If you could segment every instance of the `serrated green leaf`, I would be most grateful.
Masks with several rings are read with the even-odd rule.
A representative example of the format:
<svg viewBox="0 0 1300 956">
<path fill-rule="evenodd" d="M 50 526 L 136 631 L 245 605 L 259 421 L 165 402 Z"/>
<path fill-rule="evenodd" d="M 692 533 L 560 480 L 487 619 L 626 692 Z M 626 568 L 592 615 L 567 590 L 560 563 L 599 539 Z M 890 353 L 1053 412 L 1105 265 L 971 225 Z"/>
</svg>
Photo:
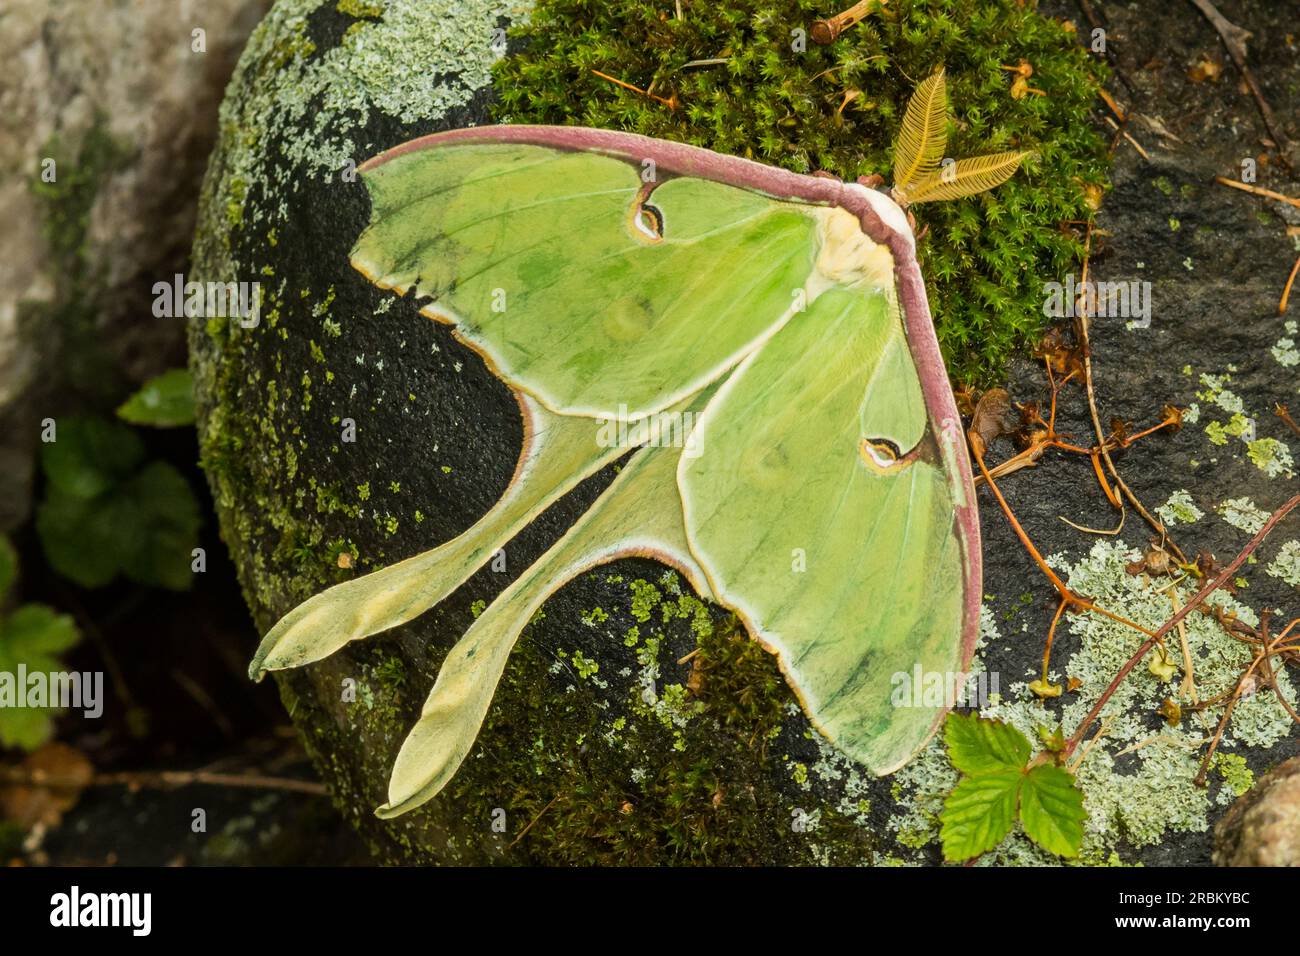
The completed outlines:
<svg viewBox="0 0 1300 956">
<path fill-rule="evenodd" d="M 950 760 L 957 769 L 967 775 L 1003 770 L 1023 771 L 1031 752 L 1030 743 L 1014 726 L 1000 721 L 983 718 L 975 714 L 965 715 L 950 712 L 944 723 L 944 736 Z"/>
<path fill-rule="evenodd" d="M 67 494 L 89 499 L 103 493 L 117 481 L 131 474 L 145 456 L 143 444 L 138 436 L 128 427 L 119 423 L 96 419 L 69 418 L 55 423 L 55 440 L 42 445 L 41 454 L 42 471 L 52 487 Z"/>
<path fill-rule="evenodd" d="M 47 606 L 39 604 L 28 604 L 19 608 L 0 623 L 0 631 L 9 651 L 16 659 L 31 662 L 43 657 L 52 657 L 74 646 L 80 639 L 80 634 L 73 619 L 68 615 L 59 613 Z"/>
<path fill-rule="evenodd" d="M 0 601 L 1 603 L 17 578 L 18 564 L 17 554 L 6 535 L 0 535 Z"/>
<path fill-rule="evenodd" d="M 1026 832 L 1033 840 L 1045 849 L 1060 856 L 1073 857 L 1078 856 L 1083 836 L 1083 822 L 1086 818 L 1082 794 L 1070 772 L 1053 765 L 1040 765 L 1032 769 L 1025 775 L 1021 791 L 1020 818 Z"/>
<path fill-rule="evenodd" d="M 945 859 L 956 862 L 975 857 L 997 846 L 1010 830 L 1015 817 L 1018 792 L 1024 775 L 1020 769 L 1003 769 L 963 778 L 945 800 L 941 815 L 941 839 Z"/>
<path fill-rule="evenodd" d="M 119 471 L 126 457 L 113 463 L 114 472 L 101 475 L 98 481 L 51 482 L 37 512 L 36 525 L 46 558 L 56 571 L 88 589 L 106 585 L 121 573 L 141 583 L 182 590 L 192 585 L 191 552 L 197 546 L 201 515 L 197 500 L 183 476 L 169 463 L 155 461 L 123 474 Z M 127 427 L 108 423 L 137 442 L 139 438 Z M 66 450 L 63 462 L 75 462 L 76 454 Z M 78 445 L 91 446 L 79 440 L 86 433 L 74 431 Z"/>
<path fill-rule="evenodd" d="M 122 535 L 133 533 L 128 516 L 107 496 L 84 498 L 52 486 L 37 509 L 36 526 L 46 559 L 55 571 L 82 586 L 92 588 L 104 586 L 114 578 L 120 567 L 119 541 Z"/>
<path fill-rule="evenodd" d="M 197 546 L 201 515 L 197 500 L 185 479 L 173 466 L 165 462 L 154 461 L 122 486 L 121 496 L 139 516 L 138 534 L 132 536 L 133 546 L 123 553 L 121 565 L 127 576 L 142 583 L 159 585 L 174 590 L 186 590 L 192 585 L 191 552 Z"/>
<path fill-rule="evenodd" d="M 118 408 L 116 414 L 124 420 L 133 424 L 157 427 L 173 427 L 191 425 L 195 423 L 195 408 L 192 377 L 187 368 L 168 370 L 145 383 L 140 389 Z"/>
<path fill-rule="evenodd" d="M 62 670 L 63 666 L 57 655 L 79 642 L 80 634 L 72 618 L 43 605 L 32 604 L 21 607 L 10 616 L 0 619 L 0 673 L 17 676 L 19 664 L 25 665 L 28 672 L 52 672 Z M 53 731 L 52 717 L 57 709 L 22 706 L 0 706 L 0 747 L 17 747 L 30 751 L 36 749 L 49 739 Z"/>
</svg>

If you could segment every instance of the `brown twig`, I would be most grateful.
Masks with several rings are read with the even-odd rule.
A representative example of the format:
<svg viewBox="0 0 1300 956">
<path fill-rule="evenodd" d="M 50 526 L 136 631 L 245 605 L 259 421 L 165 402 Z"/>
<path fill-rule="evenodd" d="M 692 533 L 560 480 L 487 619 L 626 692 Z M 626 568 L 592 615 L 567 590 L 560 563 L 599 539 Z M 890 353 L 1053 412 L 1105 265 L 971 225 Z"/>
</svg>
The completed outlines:
<svg viewBox="0 0 1300 956">
<path fill-rule="evenodd" d="M 1238 70 L 1245 80 L 1255 101 L 1265 126 L 1276 144 L 1281 160 L 1289 170 L 1293 168 L 1289 154 L 1290 144 L 1277 123 L 1271 109 L 1246 61 L 1247 53 L 1246 42 L 1253 35 L 1225 19 L 1210 0 L 1189 0 L 1201 12 L 1216 30 Z"/>
<path fill-rule="evenodd" d="M 200 771 L 153 771 L 96 773 L 88 779 L 52 775 L 40 770 L 31 770 L 15 767 L 0 767 L 0 783 L 63 789 L 79 789 L 89 786 L 125 786 L 131 788 L 168 789 L 196 785 L 280 790 L 316 795 L 328 795 L 328 790 L 324 784 L 318 782 L 250 774 L 231 774 Z"/>
<path fill-rule="evenodd" d="M 674 94 L 667 99 L 655 94 L 650 90 L 643 89 L 597 70 L 591 68 L 591 73 L 603 79 L 616 85 L 647 97 L 666 106 L 670 109 L 676 111 L 680 106 L 680 102 Z"/>
<path fill-rule="evenodd" d="M 557 794 L 532 818 L 512 841 L 507 845 L 507 849 L 511 849 L 522 840 L 522 839 L 538 821 L 560 798 L 560 794 Z"/>
<path fill-rule="evenodd" d="M 1256 195 L 1285 203 L 1300 208 L 1300 200 L 1253 184 L 1245 183 L 1222 176 L 1216 176 L 1215 181 L 1223 185 Z"/>
<path fill-rule="evenodd" d="M 1089 599 L 1076 594 L 1065 584 L 1046 562 L 1021 525 L 984 463 L 982 451 L 977 443 L 978 439 L 973 433 L 968 433 L 968 443 L 980 471 L 1019 539 L 1031 558 L 1056 589 L 1063 602 L 1082 610 L 1091 611 L 1148 635 L 1153 632 L 1141 625 L 1097 605 Z"/>
<path fill-rule="evenodd" d="M 878 5 L 883 6 L 886 0 L 861 0 L 850 8 L 828 19 L 815 21 L 811 26 L 810 35 L 814 42 L 820 45 L 829 45 L 847 30 L 862 20 Z"/>
<path fill-rule="evenodd" d="M 1291 415 L 1287 406 L 1276 402 L 1274 412 L 1293 432 L 1300 436 L 1300 424 L 1297 424 Z"/>
<path fill-rule="evenodd" d="M 1088 309 L 1085 301 L 1078 310 L 1078 326 L 1084 372 L 1084 381 L 1090 414 L 1096 434 L 1100 453 L 1115 483 L 1128 501 L 1149 525 L 1161 535 L 1162 542 L 1167 542 L 1181 563 L 1188 564 L 1187 559 L 1162 523 L 1143 505 L 1120 475 L 1107 446 L 1106 435 L 1098 412 L 1093 381 L 1089 335 Z M 1090 219 L 1086 228 L 1085 247 L 1080 286 L 1084 288 L 1087 280 L 1093 226 Z"/>
<path fill-rule="evenodd" d="M 1279 304 L 1279 314 L 1283 314 L 1287 311 L 1289 297 L 1298 273 L 1300 273 L 1300 257 L 1298 257 L 1290 273 L 1284 288 Z"/>
</svg>

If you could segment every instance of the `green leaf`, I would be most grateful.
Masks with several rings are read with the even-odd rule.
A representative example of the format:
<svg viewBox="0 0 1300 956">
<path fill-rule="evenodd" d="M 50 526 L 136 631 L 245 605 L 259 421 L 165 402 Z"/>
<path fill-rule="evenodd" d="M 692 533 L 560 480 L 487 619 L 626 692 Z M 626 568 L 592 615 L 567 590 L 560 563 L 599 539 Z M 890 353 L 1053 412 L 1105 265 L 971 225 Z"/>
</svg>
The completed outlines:
<svg viewBox="0 0 1300 956">
<path fill-rule="evenodd" d="M 47 561 L 58 572 L 86 588 L 103 587 L 120 574 L 143 583 L 182 591 L 192 584 L 191 552 L 197 545 L 201 517 L 198 502 L 184 477 L 171 465 L 159 460 L 142 464 L 144 450 L 133 430 L 116 423 L 70 422 L 60 427 L 58 441 L 46 449 L 63 448 L 46 454 L 47 494 L 37 510 L 36 525 Z M 106 449 L 105 436 L 116 435 L 127 453 L 115 455 Z M 104 454 L 101 459 L 87 458 L 87 453 Z"/>
<path fill-rule="evenodd" d="M 201 518 L 199 505 L 184 477 L 170 464 L 155 460 L 122 487 L 121 494 L 140 524 L 131 538 L 132 546 L 123 553 L 121 565 L 128 577 L 142 583 L 159 585 L 174 590 L 186 590 L 192 585 L 191 552 L 197 544 Z"/>
<path fill-rule="evenodd" d="M 55 571 L 84 587 L 93 588 L 106 585 L 115 577 L 120 567 L 120 543 L 122 536 L 132 534 L 128 517 L 109 495 L 93 498 L 85 498 L 68 493 L 54 486 L 38 507 L 36 518 L 36 527 L 46 559 Z"/>
<path fill-rule="evenodd" d="M 1 602 L 12 586 L 17 576 L 18 568 L 18 560 L 16 552 L 6 535 L 0 535 L 0 600 Z"/>
<path fill-rule="evenodd" d="M 1083 836 L 1083 822 L 1086 818 L 1082 794 L 1070 772 L 1053 765 L 1041 765 L 1033 768 L 1025 775 L 1021 791 L 1020 817 L 1026 832 L 1035 842 L 1050 852 L 1067 857 L 1078 856 Z"/>
<path fill-rule="evenodd" d="M 1015 816 L 1017 797 L 1023 777 L 1022 771 L 1018 768 L 997 770 L 963 778 L 945 800 L 941 815 L 941 836 L 944 858 L 950 861 L 962 861 L 979 855 L 997 846 L 1010 830 Z"/>
<path fill-rule="evenodd" d="M 1029 758 L 1031 750 L 1029 741 L 1014 727 L 1003 722 L 980 717 L 974 714 L 966 715 L 950 713 L 945 721 L 944 734 L 950 760 L 957 769 L 966 774 L 976 774 L 993 771 L 1010 770 L 1022 771 Z"/>
<path fill-rule="evenodd" d="M 29 668 L 34 661 L 42 663 L 58 663 L 47 659 L 76 645 L 80 639 L 80 634 L 72 618 L 42 604 L 28 604 L 21 607 L 3 621 L 3 637 L 10 652 L 18 659 L 28 662 Z"/>
<path fill-rule="evenodd" d="M 20 664 L 25 665 L 28 672 L 51 672 L 63 670 L 64 666 L 57 655 L 75 645 L 80 639 L 80 634 L 72 618 L 43 605 L 29 603 L 5 618 L 0 618 L 0 673 L 16 676 Z M 18 747 L 31 752 L 49 740 L 53 730 L 52 716 L 58 711 L 54 708 L 0 706 L 0 747 Z"/>
<path fill-rule="evenodd" d="M 145 383 L 141 388 L 117 409 L 117 416 L 132 424 L 159 427 L 171 427 L 191 425 L 195 423 L 195 409 L 192 377 L 188 369 L 181 368 L 167 371 Z"/>
<path fill-rule="evenodd" d="M 91 498 L 106 491 L 116 482 L 132 473 L 145 456 L 143 444 L 138 436 L 127 426 L 115 422 L 96 419 L 70 418 L 57 423 L 54 441 L 44 444 L 41 453 L 42 470 L 50 485 L 62 492 L 84 498 Z"/>
</svg>

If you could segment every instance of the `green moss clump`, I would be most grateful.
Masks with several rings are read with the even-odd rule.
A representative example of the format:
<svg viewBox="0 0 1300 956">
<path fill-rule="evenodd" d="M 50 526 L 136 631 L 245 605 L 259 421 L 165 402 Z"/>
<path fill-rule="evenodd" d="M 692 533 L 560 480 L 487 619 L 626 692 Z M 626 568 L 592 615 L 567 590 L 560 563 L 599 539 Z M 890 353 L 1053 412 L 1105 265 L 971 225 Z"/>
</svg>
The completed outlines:
<svg viewBox="0 0 1300 956">
<path fill-rule="evenodd" d="M 1013 148 L 1033 148 L 1040 158 L 995 191 L 961 201 L 916 206 L 918 226 L 930 228 L 919 248 L 940 341 L 953 378 L 978 385 L 995 378 L 1009 354 L 1043 330 L 1043 281 L 1059 281 L 1079 260 L 1082 245 L 1061 224 L 1090 214 L 1084 188 L 1105 185 L 1106 150 L 1089 117 L 1105 67 L 1078 44 L 1071 29 L 1013 0 L 901 0 L 870 16 L 827 48 L 806 41 L 804 52 L 794 50 L 799 31 L 833 11 L 821 0 L 766 0 L 753 4 L 690 4 L 678 20 L 671 4 L 597 4 L 583 0 L 539 0 L 529 25 L 514 34 L 525 48 L 496 65 L 497 119 L 620 129 L 685 142 L 803 172 L 826 171 L 848 180 L 875 172 L 887 175 L 902 114 L 915 85 L 940 66 L 946 67 L 953 115 L 947 150 L 953 158 Z M 1010 65 L 1032 63 L 1031 85 L 1046 94 L 1012 99 Z M 675 110 L 594 76 L 595 69 L 682 104 Z M 726 62 L 688 67 L 692 61 L 717 59 Z"/>
<path fill-rule="evenodd" d="M 514 650 L 474 750 L 437 803 L 450 802 L 456 819 L 470 822 L 467 836 L 442 854 L 464 864 L 503 858 L 516 862 L 556 865 L 769 864 L 859 863 L 872 858 L 871 836 L 850 814 L 780 780 L 769 768 L 780 755 L 770 745 L 791 699 L 772 657 L 751 640 L 738 620 L 729 616 L 696 631 L 699 643 L 688 685 L 665 683 L 648 699 L 639 683 L 611 682 L 608 693 L 574 692 L 557 696 L 548 675 L 558 664 L 540 643 L 525 637 Z M 643 676 L 677 657 L 663 633 L 644 640 L 637 656 Z M 687 594 L 648 602 L 656 622 L 667 608 L 673 617 L 692 617 L 703 604 Z M 497 809 L 504 810 L 509 825 L 499 836 L 490 835 L 489 826 Z M 582 654 L 574 651 L 575 683 L 590 681 Z M 619 624 L 631 616 L 623 609 Z"/>
</svg>

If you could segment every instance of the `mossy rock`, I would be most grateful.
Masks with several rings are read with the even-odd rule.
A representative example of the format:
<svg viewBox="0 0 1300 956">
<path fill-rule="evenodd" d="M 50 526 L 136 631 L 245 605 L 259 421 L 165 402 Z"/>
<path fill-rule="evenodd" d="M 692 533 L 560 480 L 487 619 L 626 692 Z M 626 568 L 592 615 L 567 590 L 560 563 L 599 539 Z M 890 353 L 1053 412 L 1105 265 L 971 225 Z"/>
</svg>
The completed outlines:
<svg viewBox="0 0 1300 956">
<path fill-rule="evenodd" d="M 194 279 L 260 282 L 264 299 L 255 329 L 218 317 L 191 323 L 190 344 L 199 400 L 203 461 L 249 606 L 261 632 L 304 598 L 328 586 L 426 550 L 464 530 L 503 492 L 513 470 L 522 435 L 516 402 L 479 359 L 405 301 L 376 288 L 348 266 L 348 251 L 369 217 L 368 198 L 351 170 L 371 155 L 422 134 L 490 121 L 504 105 L 492 86 L 499 31 L 525 22 L 531 3 L 280 0 L 250 40 L 221 112 L 221 135 L 205 184 L 194 251 Z M 699 601 L 675 575 L 651 561 L 626 560 L 587 573 L 553 597 L 526 631 L 511 659 L 474 751 L 438 798 L 393 822 L 376 819 L 394 757 L 450 647 L 484 604 L 563 532 L 614 476 L 607 469 L 553 507 L 509 547 L 505 574 L 485 567 L 450 599 L 407 626 L 350 646 L 316 665 L 277 675 L 284 701 L 342 809 L 383 859 L 397 862 L 672 863 L 880 863 L 896 858 L 890 781 L 874 781 L 813 733 L 774 663 L 725 611 Z M 889 31 L 864 26 L 860 43 L 894 49 L 912 77 L 946 52 L 956 94 L 994 95 L 975 71 L 1023 56 L 1010 33 L 976 58 L 969 38 L 994 32 L 960 20 L 967 3 L 937 3 L 950 27 L 933 35 L 914 30 L 912 5 Z M 1010 211 L 1036 236 L 1082 202 L 1082 183 L 1100 181 L 1100 163 L 1045 151 L 1044 164 L 1067 163 L 1079 173 L 1069 198 L 1031 183 L 997 201 L 964 203 L 934 220 L 956 241 L 949 269 L 992 249 L 973 235 Z M 880 71 L 879 116 L 864 122 L 862 148 L 855 152 L 824 96 L 799 108 L 825 155 L 785 156 L 787 166 L 817 163 L 849 176 L 879 167 L 887 152 L 879 137 L 897 118 L 912 83 Z M 1043 65 L 1058 67 L 1065 114 L 1033 113 L 1042 142 L 1063 142 L 1057 125 L 1077 120 L 1090 71 L 1065 28 L 1004 2 Z M 556 107 L 555 66 L 540 55 L 544 29 L 499 71 L 510 83 L 504 107 L 517 118 L 547 118 Z M 639 102 L 611 112 L 608 89 L 586 87 L 592 111 L 565 115 L 725 147 L 731 136 L 657 126 Z M 949 349 L 969 340 L 991 342 L 976 364 L 985 371 L 1034 328 L 989 310 L 983 334 L 957 314 L 946 324 Z M 723 3 L 708 38 L 811 22 L 811 4 L 774 3 L 751 22 Z M 754 64 L 756 101 L 766 103 L 787 79 Z M 1073 254 L 1068 241 L 1032 246 L 1044 269 Z M 997 142 L 1006 132 L 977 107 L 963 122 Z M 736 116 L 757 143 L 767 138 L 763 112 Z M 538 116 L 525 116 L 531 82 Z M 348 419 L 355 423 L 355 442 L 341 438 Z"/>
</svg>

